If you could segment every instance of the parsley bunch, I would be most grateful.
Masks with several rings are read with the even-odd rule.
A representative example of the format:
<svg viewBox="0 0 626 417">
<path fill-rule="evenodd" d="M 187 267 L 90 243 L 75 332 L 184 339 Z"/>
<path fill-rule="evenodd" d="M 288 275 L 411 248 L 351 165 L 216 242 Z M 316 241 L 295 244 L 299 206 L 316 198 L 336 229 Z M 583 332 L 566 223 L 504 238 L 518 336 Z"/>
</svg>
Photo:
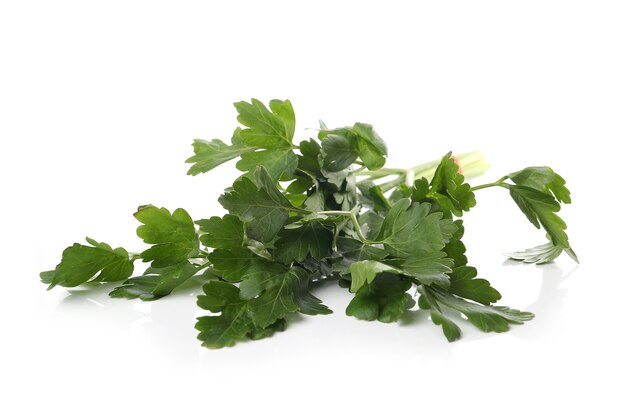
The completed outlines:
<svg viewBox="0 0 626 417">
<path fill-rule="evenodd" d="M 150 205 L 141 206 L 133 216 L 141 223 L 136 234 L 151 247 L 137 254 L 88 238 L 87 245 L 76 243 L 64 250 L 61 261 L 54 270 L 41 273 L 41 280 L 52 288 L 56 286 L 73 287 L 86 283 L 122 282 L 109 296 L 149 301 L 167 296 L 180 285 L 193 279 L 204 284 L 196 303 L 210 313 L 197 319 L 198 337 L 206 347 L 219 348 L 247 339 L 261 339 L 285 328 L 289 316 L 298 312 L 311 315 L 332 313 L 311 291 L 319 281 L 333 280 L 354 295 L 345 313 L 358 319 L 396 322 L 416 304 L 413 294 L 418 295 L 417 306 L 429 312 L 433 323 L 441 326 L 448 341 L 457 340 L 462 335 L 456 323 L 460 313 L 471 323 L 485 332 L 502 332 L 533 317 L 532 313 L 494 305 L 502 296 L 469 265 L 462 240 L 464 229 L 462 215 L 476 205 L 475 191 L 490 187 L 504 187 L 530 222 L 547 233 L 547 244 L 509 255 L 512 259 L 539 264 L 552 261 L 564 251 L 576 260 L 565 230 L 567 225 L 558 215 L 562 203 L 570 204 L 570 194 L 562 177 L 547 167 L 530 167 L 510 174 L 492 183 L 471 187 L 463 176 L 480 174 L 487 168 L 478 152 L 454 157 L 449 153 L 440 160 L 405 169 L 385 168 L 387 146 L 370 125 L 362 123 L 330 130 L 322 122 L 317 136 L 294 144 L 295 115 L 290 101 L 271 100 L 268 109 L 260 100 L 235 103 L 240 127 L 235 128 L 230 145 L 218 139 L 193 141 L 194 155 L 188 159 L 190 176 L 205 173 L 230 160 L 238 158 L 236 166 L 243 173 L 218 199 L 228 214 L 195 221 L 182 207 L 172 211 Z M 133 276 L 135 261 L 151 263 L 143 274 Z"/>
</svg>

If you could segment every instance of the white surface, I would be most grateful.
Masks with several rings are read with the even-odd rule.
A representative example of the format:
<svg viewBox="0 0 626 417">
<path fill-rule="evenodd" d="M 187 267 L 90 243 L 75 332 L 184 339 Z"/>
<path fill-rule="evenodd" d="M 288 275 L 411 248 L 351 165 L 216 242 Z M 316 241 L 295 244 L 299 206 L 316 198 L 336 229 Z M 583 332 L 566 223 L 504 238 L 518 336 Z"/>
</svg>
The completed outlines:
<svg viewBox="0 0 626 417">
<path fill-rule="evenodd" d="M 472 415 L 500 413 L 504 415 L 623 415 L 624 334 L 623 211 L 623 143 L 626 132 L 626 15 L 623 2 L 571 1 L 394 3 L 276 2 L 148 2 L 6 2 L 0 4 L 0 114 L 2 207 L 2 265 L 0 371 L 1 415 L 238 415 L 263 409 L 270 415 Z M 235 124 L 234 100 L 290 98 L 296 108 L 298 137 L 305 139 L 320 117 L 331 127 L 361 121 L 373 123 L 390 148 L 390 166 L 406 166 L 454 151 L 484 150 L 493 167 L 484 180 L 530 165 L 550 164 L 568 180 L 575 204 L 562 210 L 581 266 L 564 257 L 548 267 L 508 265 L 500 254 L 543 242 L 543 234 L 531 228 L 503 190 L 481 190 L 478 205 L 466 218 L 470 262 L 504 294 L 503 304 L 534 311 L 537 319 L 506 334 L 485 334 L 464 325 L 464 339 L 451 345 L 423 313 L 412 316 L 412 323 L 386 325 L 357 321 L 342 314 L 349 297 L 346 291 L 327 286 L 317 293 L 337 314 L 295 320 L 283 334 L 219 351 L 204 350 L 195 339 L 194 318 L 199 312 L 189 291 L 155 303 L 108 299 L 104 292 L 45 290 L 36 273 L 56 265 L 63 248 L 87 235 L 132 250 L 141 248 L 131 214 L 140 203 L 185 208 L 197 219 L 222 212 L 215 199 L 234 176 L 232 165 L 205 176 L 187 177 L 185 163 L 193 137 L 228 139 Z"/>
</svg>

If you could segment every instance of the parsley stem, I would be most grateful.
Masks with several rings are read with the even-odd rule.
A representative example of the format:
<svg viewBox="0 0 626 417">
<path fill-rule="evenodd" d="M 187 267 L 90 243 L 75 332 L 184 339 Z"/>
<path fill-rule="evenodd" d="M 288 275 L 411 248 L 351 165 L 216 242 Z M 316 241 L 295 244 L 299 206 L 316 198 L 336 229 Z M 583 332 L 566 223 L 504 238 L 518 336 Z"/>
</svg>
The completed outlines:
<svg viewBox="0 0 626 417">
<path fill-rule="evenodd" d="M 498 186 L 506 188 L 509 188 L 509 184 L 504 183 L 504 182 L 508 177 L 509 176 L 505 176 L 495 182 L 484 184 L 472 187 L 471 190 L 472 191 Z"/>
<path fill-rule="evenodd" d="M 420 164 L 407 169 L 391 168 L 384 167 L 377 170 L 365 170 L 354 173 L 358 176 L 368 176 L 363 181 L 370 181 L 391 176 L 396 174 L 397 178 L 379 185 L 384 193 L 406 182 L 408 186 L 412 185 L 413 179 L 424 177 L 428 179 L 432 178 L 441 160 L 434 160 L 429 162 Z M 478 151 L 474 151 L 456 156 L 459 165 L 465 173 L 466 178 L 478 176 L 483 174 L 488 169 L 489 165 L 484 161 L 482 152 Z"/>
</svg>

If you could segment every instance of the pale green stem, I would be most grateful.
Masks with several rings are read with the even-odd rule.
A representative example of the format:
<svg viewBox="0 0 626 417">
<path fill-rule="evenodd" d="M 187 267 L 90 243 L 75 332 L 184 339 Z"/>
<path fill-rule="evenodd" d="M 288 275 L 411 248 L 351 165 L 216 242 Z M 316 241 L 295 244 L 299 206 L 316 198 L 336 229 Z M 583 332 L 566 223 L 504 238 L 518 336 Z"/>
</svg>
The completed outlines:
<svg viewBox="0 0 626 417">
<path fill-rule="evenodd" d="M 509 177 L 505 176 L 495 182 L 479 185 L 471 188 L 472 191 L 474 191 L 487 188 L 499 186 L 499 187 L 510 188 L 510 185 L 503 182 Z"/>
</svg>

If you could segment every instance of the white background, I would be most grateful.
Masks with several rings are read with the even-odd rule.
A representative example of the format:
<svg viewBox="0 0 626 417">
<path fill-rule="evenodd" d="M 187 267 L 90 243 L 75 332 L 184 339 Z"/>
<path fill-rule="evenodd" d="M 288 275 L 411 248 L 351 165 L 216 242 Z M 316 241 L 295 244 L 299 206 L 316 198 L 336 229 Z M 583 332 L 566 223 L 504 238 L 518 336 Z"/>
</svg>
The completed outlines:
<svg viewBox="0 0 626 417">
<path fill-rule="evenodd" d="M 397 415 L 496 414 L 516 416 L 559 414 L 624 415 L 624 251 L 623 143 L 626 133 L 626 13 L 623 2 L 594 1 L 330 2 L 263 2 L 65 2 L 2 1 L 0 8 L 0 150 L 2 287 L 0 291 L 2 415 L 242 415 L 250 411 L 272 415 Z M 544 267 L 509 264 L 501 254 L 543 243 L 543 233 L 533 229 L 502 189 L 480 190 L 477 206 L 466 218 L 470 262 L 503 293 L 502 304 L 535 312 L 536 319 L 505 334 L 485 334 L 463 325 L 464 339 L 450 345 L 424 313 L 412 314 L 404 324 L 359 322 L 343 314 L 350 295 L 332 285 L 316 292 L 335 311 L 334 315 L 293 320 L 287 331 L 265 340 L 216 351 L 201 349 L 193 327 L 197 310 L 191 288 L 154 303 L 107 299 L 105 291 L 56 289 L 46 292 L 37 272 L 55 267 L 64 248 L 87 235 L 132 250 L 142 250 L 132 213 L 139 204 L 186 208 L 196 219 L 222 213 L 216 199 L 237 173 L 231 165 L 198 177 L 185 176 L 193 137 L 229 139 L 235 124 L 234 100 L 291 98 L 297 114 L 297 138 L 307 138 L 320 117 L 331 127 L 360 121 L 373 123 L 390 148 L 389 166 L 408 166 L 454 152 L 482 149 L 492 166 L 484 182 L 529 165 L 550 165 L 568 180 L 574 203 L 563 210 L 572 244 L 582 261 L 579 267 L 566 257 Z"/>
</svg>

